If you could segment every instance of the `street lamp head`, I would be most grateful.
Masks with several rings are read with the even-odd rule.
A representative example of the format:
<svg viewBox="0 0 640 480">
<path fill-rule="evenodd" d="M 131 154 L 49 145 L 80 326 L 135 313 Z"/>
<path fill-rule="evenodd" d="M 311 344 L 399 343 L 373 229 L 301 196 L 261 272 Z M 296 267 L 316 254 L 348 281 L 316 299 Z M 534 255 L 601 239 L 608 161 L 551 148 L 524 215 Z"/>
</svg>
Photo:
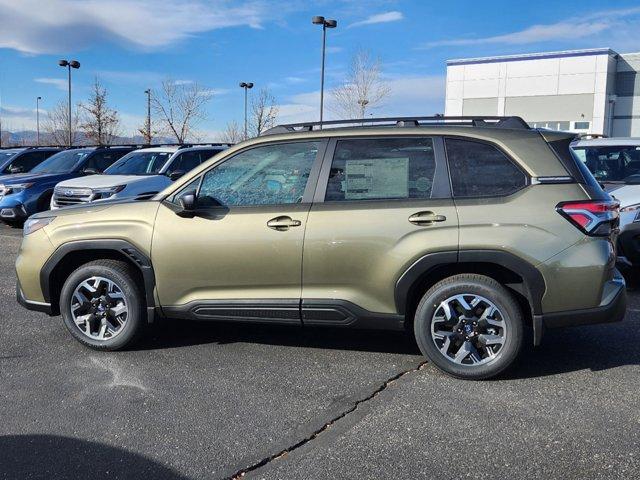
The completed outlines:
<svg viewBox="0 0 640 480">
<path fill-rule="evenodd" d="M 246 88 L 247 86 L 248 85 L 244 82 L 240 82 L 239 85 L 242 88 Z"/>
<path fill-rule="evenodd" d="M 332 19 L 330 20 L 326 20 L 324 23 L 325 27 L 328 28 L 336 28 L 337 26 L 337 21 Z"/>
<path fill-rule="evenodd" d="M 72 68 L 76 69 L 80 68 L 80 63 L 78 61 L 74 60 L 73 60 L 69 62 L 69 64 Z"/>
<path fill-rule="evenodd" d="M 253 88 L 254 84 L 251 82 L 250 82 L 246 84 L 247 88 L 249 89 Z"/>
<path fill-rule="evenodd" d="M 151 89 L 148 89 L 143 92 L 148 95 L 151 94 Z"/>
<path fill-rule="evenodd" d="M 61 60 L 58 62 L 59 66 L 64 67 L 68 66 L 69 64 L 70 63 L 66 60 Z"/>
<path fill-rule="evenodd" d="M 312 19 L 312 23 L 318 25 L 323 25 L 325 22 L 325 17 L 321 16 L 314 16 Z"/>
<path fill-rule="evenodd" d="M 41 100 L 43 98 L 41 96 L 37 96 L 37 100 Z"/>
</svg>

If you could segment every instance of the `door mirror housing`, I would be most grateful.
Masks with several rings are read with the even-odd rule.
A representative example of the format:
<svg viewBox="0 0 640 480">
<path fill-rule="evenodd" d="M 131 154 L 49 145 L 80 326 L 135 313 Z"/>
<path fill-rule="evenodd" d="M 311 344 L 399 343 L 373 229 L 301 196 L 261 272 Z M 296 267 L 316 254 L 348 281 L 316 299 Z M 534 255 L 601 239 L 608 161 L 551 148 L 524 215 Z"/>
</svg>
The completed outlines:
<svg viewBox="0 0 640 480">
<path fill-rule="evenodd" d="M 82 170 L 83 175 L 84 174 L 87 175 L 93 175 L 101 173 L 96 169 L 91 167 L 88 167 Z"/>
<path fill-rule="evenodd" d="M 195 191 L 186 192 L 186 193 L 179 197 L 179 202 L 182 209 L 177 212 L 179 216 L 186 217 L 193 217 L 195 214 L 197 206 L 197 200 Z"/>
<path fill-rule="evenodd" d="M 171 180 L 174 181 L 182 177 L 185 173 L 184 171 L 179 170 L 171 172 L 169 175 L 168 175 Z"/>
</svg>

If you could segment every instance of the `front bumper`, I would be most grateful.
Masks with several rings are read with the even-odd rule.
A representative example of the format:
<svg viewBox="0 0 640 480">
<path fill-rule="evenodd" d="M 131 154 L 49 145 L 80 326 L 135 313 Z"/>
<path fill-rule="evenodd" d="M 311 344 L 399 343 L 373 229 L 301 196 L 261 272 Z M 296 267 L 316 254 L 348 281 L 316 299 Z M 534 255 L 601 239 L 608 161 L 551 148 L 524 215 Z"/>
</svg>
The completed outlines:
<svg viewBox="0 0 640 480">
<path fill-rule="evenodd" d="M 16 288 L 16 295 L 18 303 L 25 308 L 29 310 L 41 312 L 45 313 L 51 316 L 52 314 L 52 308 L 50 303 L 31 301 L 26 299 L 19 281 L 17 281 Z"/>
<path fill-rule="evenodd" d="M 19 204 L 21 205 L 2 207 L 4 206 L 0 206 L 0 219 L 7 221 L 16 221 L 25 220 L 28 216 L 24 205 Z"/>
<path fill-rule="evenodd" d="M 618 256 L 617 258 L 618 268 L 623 269 L 634 267 L 640 267 L 640 222 L 632 222 L 624 226 L 619 233 L 617 240 L 617 250 Z"/>
<path fill-rule="evenodd" d="M 593 308 L 578 310 L 574 310 L 543 314 L 538 316 L 536 320 L 546 328 L 553 328 L 604 323 L 612 323 L 622 321 L 626 312 L 626 288 L 624 280 L 620 274 L 616 271 L 614 278 L 606 283 L 603 291 L 602 300 L 599 306 Z"/>
</svg>

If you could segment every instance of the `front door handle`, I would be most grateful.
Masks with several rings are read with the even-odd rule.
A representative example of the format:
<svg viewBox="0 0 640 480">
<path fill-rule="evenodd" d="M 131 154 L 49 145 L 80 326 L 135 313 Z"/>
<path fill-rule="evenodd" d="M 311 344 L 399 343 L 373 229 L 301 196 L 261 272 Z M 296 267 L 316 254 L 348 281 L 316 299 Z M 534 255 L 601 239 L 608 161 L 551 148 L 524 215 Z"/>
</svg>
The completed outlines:
<svg viewBox="0 0 640 480">
<path fill-rule="evenodd" d="M 430 211 L 422 211 L 414 214 L 409 217 L 409 222 L 418 225 L 430 225 L 436 222 L 442 222 L 446 221 L 446 216 L 436 214 Z"/>
<path fill-rule="evenodd" d="M 285 231 L 292 227 L 296 227 L 301 225 L 301 221 L 295 220 L 288 216 L 279 216 L 268 221 L 267 224 L 268 227 L 279 231 Z"/>
</svg>

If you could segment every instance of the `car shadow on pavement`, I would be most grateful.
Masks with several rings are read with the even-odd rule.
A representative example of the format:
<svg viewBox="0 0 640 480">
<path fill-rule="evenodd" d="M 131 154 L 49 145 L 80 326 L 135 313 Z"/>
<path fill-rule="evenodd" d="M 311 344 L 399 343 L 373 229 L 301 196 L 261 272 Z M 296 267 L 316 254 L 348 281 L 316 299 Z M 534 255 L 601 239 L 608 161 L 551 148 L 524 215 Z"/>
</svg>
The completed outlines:
<svg viewBox="0 0 640 480">
<path fill-rule="evenodd" d="M 89 479 L 94 480 L 128 478 L 138 478 L 180 480 L 187 478 L 171 469 L 143 456 L 112 446 L 84 440 L 54 435 L 9 435 L 0 437 L 0 479 Z"/>
<path fill-rule="evenodd" d="M 203 322 L 183 320 L 164 319 L 151 328 L 149 334 L 135 346 L 134 350 L 173 348 L 210 343 L 222 344 L 243 343 L 251 343 L 284 346 L 316 348 L 416 355 L 421 355 L 414 339 L 405 332 L 361 330 L 340 328 L 303 327 L 244 323 L 240 324 L 225 322 Z"/>
<path fill-rule="evenodd" d="M 596 372 L 603 371 L 630 365 L 640 365 L 640 350 L 638 346 L 640 341 L 639 324 L 638 320 L 633 321 L 628 318 L 622 322 L 611 324 L 564 328 L 546 331 L 542 340 L 542 345 L 538 347 L 527 345 L 519 363 L 506 378 L 512 379 L 538 377 L 553 375 L 583 370 L 590 370 Z"/>
<path fill-rule="evenodd" d="M 138 344 L 135 350 L 174 348 L 211 343 L 219 344 L 250 343 L 307 348 L 346 350 L 413 355 L 422 355 L 410 333 L 332 328 L 289 327 L 270 325 L 244 324 L 234 324 L 223 322 L 202 322 L 165 319 L 153 328 L 151 334 Z M 505 380 L 548 376 L 582 370 L 602 371 L 627 365 L 640 365 L 640 320 L 630 318 L 628 313 L 628 318 L 619 323 L 550 330 L 546 330 L 541 346 L 535 348 L 527 341 L 518 366 L 501 378 Z"/>
</svg>

